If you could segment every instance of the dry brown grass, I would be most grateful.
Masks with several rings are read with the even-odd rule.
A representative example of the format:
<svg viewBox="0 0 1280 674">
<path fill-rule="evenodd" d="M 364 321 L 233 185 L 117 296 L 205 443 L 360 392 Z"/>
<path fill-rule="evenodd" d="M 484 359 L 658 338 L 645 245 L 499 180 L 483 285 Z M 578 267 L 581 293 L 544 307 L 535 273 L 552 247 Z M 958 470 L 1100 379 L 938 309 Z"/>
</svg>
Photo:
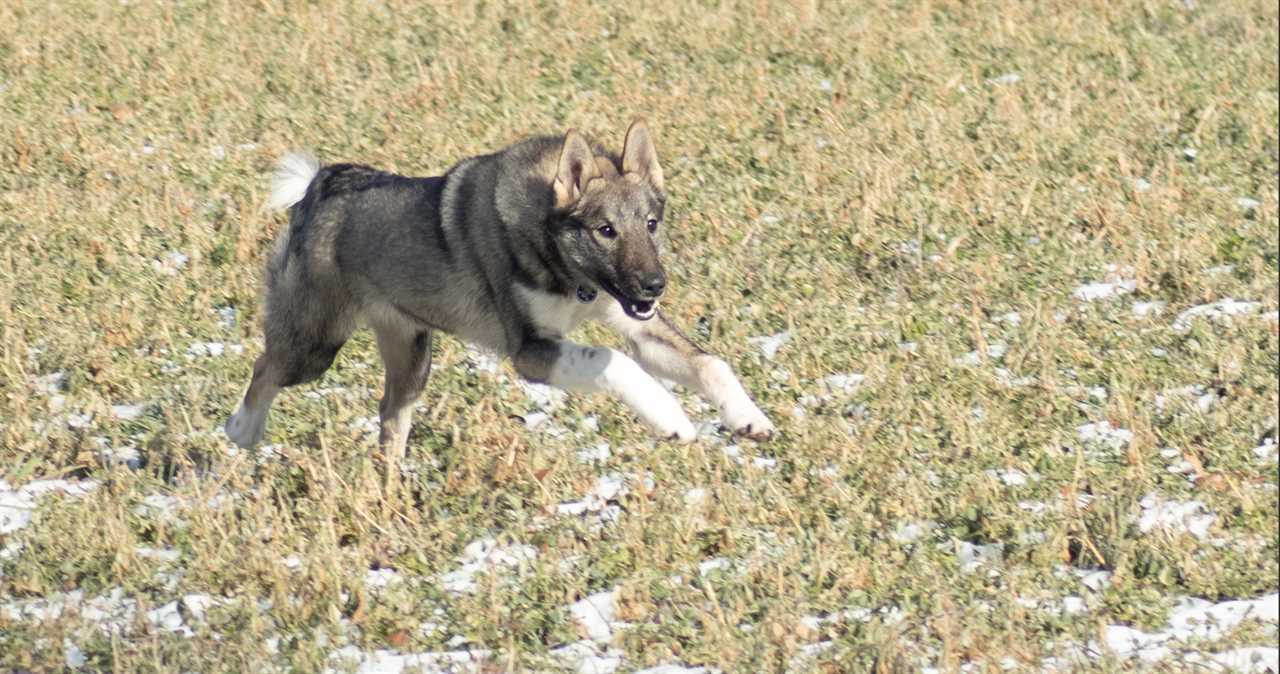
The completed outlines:
<svg viewBox="0 0 1280 674">
<path fill-rule="evenodd" d="M 1173 330 L 1179 311 L 1227 297 L 1277 306 L 1277 11 L 1273 3 L 777 3 L 373 3 L 16 2 L 0 8 L 0 477 L 15 487 L 38 477 L 94 478 L 102 486 L 82 498 L 45 497 L 33 526 L 0 535 L 0 600 L 28 605 L 78 589 L 93 597 L 121 587 L 140 613 L 113 633 L 75 611 L 52 620 L 0 616 L 0 668 L 56 671 L 73 642 L 93 669 L 120 671 L 318 670 L 339 645 L 416 651 L 459 649 L 452 636 L 493 652 L 492 671 L 555 670 L 548 650 L 579 638 L 567 604 L 617 586 L 626 669 L 676 661 L 736 671 L 911 669 L 1013 660 L 1026 670 L 1097 637 L 1105 624 L 1162 625 L 1172 596 L 1252 597 L 1278 590 L 1276 468 L 1249 452 L 1276 431 L 1278 344 L 1275 319 L 1250 315 Z M 275 456 L 231 452 L 219 431 L 261 346 L 257 302 L 263 257 L 283 217 L 263 212 L 266 173 L 289 147 L 423 175 L 526 135 L 577 126 L 616 139 L 634 114 L 654 126 L 671 190 L 670 266 L 675 318 L 731 362 L 783 430 L 779 441 L 743 446 L 740 464 L 713 438 L 686 448 L 653 442 L 614 401 L 573 396 L 552 418 L 571 432 L 557 438 L 512 419 L 534 407 L 511 381 L 472 370 L 459 342 L 443 339 L 411 444 L 417 465 L 404 500 L 384 499 L 359 419 L 375 414 L 381 368 L 367 334 L 354 339 L 321 384 L 282 395 L 269 432 Z M 535 547 L 537 558 L 458 597 L 439 586 L 467 544 L 483 537 Z M 1143 496 L 1201 500 L 1217 517 L 1210 538 L 1137 529 Z M 629 480 L 619 519 L 604 527 L 547 512 L 583 495 L 605 471 Z M 182 635 L 153 626 L 143 613 L 190 593 L 225 599 Z M 956 545 L 1004 542 L 1000 573 L 962 572 Z M 1134 435 L 1115 451 L 1083 445 L 1076 427 L 1104 419 Z M 1093 303 L 1071 297 L 1081 283 L 1132 279 L 1134 294 Z M 1013 600 L 1078 595 L 1089 602 L 1086 614 L 1053 616 Z M 1191 398 L 1156 407 L 1156 395 L 1188 384 L 1221 394 L 1206 412 Z M 813 405 L 828 374 L 863 372 L 865 384 Z M 888 606 L 901 614 L 808 624 L 803 616 Z M 1246 626 L 1202 650 L 1272 643 L 1264 631 Z M 769 362 L 745 339 L 783 330 L 793 339 Z M 1083 589 L 1070 568 L 1111 570 L 1113 582 L 1098 594 Z M 613 449 L 604 466 L 580 463 L 574 451 L 604 441 Z M 103 460 L 103 448 L 137 447 L 140 470 Z M 892 538 L 902 524 L 929 521 L 937 526 L 912 545 Z M 366 586 L 370 568 L 394 568 L 403 581 L 382 591 Z M 201 342 L 244 344 L 244 353 L 188 357 Z M 1011 468 L 1040 478 L 1009 487 L 986 472 Z M 1135 317 L 1134 301 L 1165 302 L 1163 314 Z M 700 578 L 698 563 L 715 557 L 733 565 Z M 142 404 L 138 418 L 118 420 L 112 405 Z M 177 550 L 175 561 L 144 557 L 138 547 Z M 813 660 L 792 660 L 811 643 L 830 642 Z M 175 497 L 169 516 L 144 503 Z M 1079 667 L 1121 668 L 1109 655 Z M 1168 472 L 1180 460 L 1197 480 Z"/>
</svg>

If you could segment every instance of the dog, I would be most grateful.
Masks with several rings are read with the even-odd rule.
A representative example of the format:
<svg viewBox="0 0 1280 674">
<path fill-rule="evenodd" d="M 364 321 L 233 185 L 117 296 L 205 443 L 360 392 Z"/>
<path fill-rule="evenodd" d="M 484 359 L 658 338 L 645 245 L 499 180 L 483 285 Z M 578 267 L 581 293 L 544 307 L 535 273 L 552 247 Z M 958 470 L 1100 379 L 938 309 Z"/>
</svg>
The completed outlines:
<svg viewBox="0 0 1280 674">
<path fill-rule="evenodd" d="M 320 378 L 359 323 L 371 326 L 386 370 L 381 402 L 379 444 L 390 457 L 403 457 L 413 405 L 429 379 L 433 333 L 442 331 L 511 359 L 521 377 L 572 391 L 607 391 L 617 396 L 661 437 L 693 441 L 696 431 L 674 396 L 653 377 L 667 378 L 695 390 L 718 406 L 722 422 L 733 432 L 762 440 L 775 430 L 724 361 L 700 349 L 657 310 L 668 281 L 659 257 L 665 201 L 663 174 L 652 138 L 643 120 L 635 120 L 627 130 L 620 156 L 576 131 L 528 139 L 491 154 L 464 159 L 441 177 L 407 177 L 348 162 L 321 167 L 310 155 L 287 153 L 277 169 L 268 207 L 291 210 L 288 228 L 281 233 L 267 265 L 264 318 L 265 350 L 256 361 L 244 400 L 228 421 L 224 432 L 239 446 L 250 449 L 262 439 L 271 402 L 281 390 Z M 626 337 L 631 356 L 614 349 L 580 345 L 564 337 L 588 319 L 600 320 Z"/>
</svg>

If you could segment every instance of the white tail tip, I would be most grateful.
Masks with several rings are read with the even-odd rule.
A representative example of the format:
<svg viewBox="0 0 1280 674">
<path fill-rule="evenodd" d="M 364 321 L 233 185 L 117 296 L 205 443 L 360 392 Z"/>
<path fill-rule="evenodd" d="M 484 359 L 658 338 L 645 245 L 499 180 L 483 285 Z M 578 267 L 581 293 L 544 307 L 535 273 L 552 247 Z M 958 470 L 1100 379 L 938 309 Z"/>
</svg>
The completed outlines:
<svg viewBox="0 0 1280 674">
<path fill-rule="evenodd" d="M 320 165 L 314 156 L 305 152 L 289 152 L 283 156 L 273 176 L 271 192 L 267 206 L 268 210 L 281 210 L 289 208 L 303 199 L 312 180 L 319 171 Z"/>
</svg>

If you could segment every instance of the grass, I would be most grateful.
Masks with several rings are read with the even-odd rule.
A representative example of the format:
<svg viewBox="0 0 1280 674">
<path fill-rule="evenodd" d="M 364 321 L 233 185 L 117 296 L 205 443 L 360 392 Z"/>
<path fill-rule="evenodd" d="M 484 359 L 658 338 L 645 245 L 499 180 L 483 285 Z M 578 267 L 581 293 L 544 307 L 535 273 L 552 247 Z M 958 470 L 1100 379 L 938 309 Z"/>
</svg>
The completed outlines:
<svg viewBox="0 0 1280 674">
<path fill-rule="evenodd" d="M 95 671 L 322 670 L 338 646 L 426 651 L 490 649 L 486 671 L 557 671 L 551 648 L 580 638 L 568 606 L 589 594 L 617 588 L 622 671 L 676 661 L 734 672 L 954 669 L 967 662 L 1032 670 L 1118 624 L 1160 629 L 1176 597 L 1251 598 L 1278 590 L 1276 467 L 1249 452 L 1276 433 L 1280 355 L 1275 318 L 1253 314 L 1173 328 L 1179 312 L 1225 298 L 1259 302 L 1258 314 L 1277 310 L 1278 9 L 1268 2 L 1070 3 L 579 3 L 15 2 L 0 8 L 0 477 L 15 487 L 38 478 L 94 478 L 101 487 L 80 498 L 44 496 L 32 526 L 0 535 L 0 599 L 28 603 L 78 589 L 94 597 L 121 587 L 140 612 L 108 631 L 79 611 L 46 620 L 0 616 L 0 669 L 61 670 L 71 642 Z M 614 400 L 573 395 L 551 413 L 558 436 L 511 418 L 534 409 L 506 364 L 495 375 L 475 370 L 456 339 L 437 340 L 433 378 L 416 417 L 405 499 L 385 499 L 361 419 L 375 414 L 382 369 L 368 333 L 355 337 L 322 382 L 281 396 L 268 431 L 274 454 L 233 452 L 219 433 L 261 347 L 259 292 L 264 257 L 284 216 L 263 212 L 267 173 L 287 148 L 313 147 L 320 156 L 428 175 L 529 134 L 583 127 L 617 144 L 633 114 L 651 120 L 670 187 L 667 312 L 731 364 L 782 431 L 778 440 L 740 446 L 742 463 L 726 454 L 723 435 L 684 447 L 655 441 Z M 480 538 L 536 549 L 536 558 L 478 578 L 475 593 L 452 595 L 438 582 Z M 1201 503 L 1217 516 L 1207 537 L 1137 526 L 1146 496 Z M 616 522 L 548 514 L 585 494 L 606 471 L 627 479 Z M 156 628 L 141 613 L 195 593 L 220 599 L 185 635 Z M 1195 648 L 1211 652 L 1274 643 L 1271 628 L 1248 624 Z M 1133 293 L 1088 303 L 1071 296 L 1082 283 L 1132 279 Z M 1133 435 L 1115 448 L 1079 440 L 1077 427 L 1102 420 Z M 1002 562 L 965 572 L 957 547 L 1000 542 Z M 1015 600 L 1078 595 L 1089 604 L 1085 613 L 1053 615 Z M 746 338 L 785 330 L 792 339 L 769 361 Z M 1075 669 L 1113 672 L 1135 664 L 1105 652 Z M 575 450 L 607 441 L 612 451 L 603 466 L 577 461 Z M 1073 570 L 1109 570 L 1110 585 L 1086 591 Z M 103 459 L 104 449 L 136 447 L 139 469 Z M 829 392 L 824 376 L 864 373 L 862 386 Z M 369 570 L 388 567 L 402 580 L 383 589 L 369 586 Z M 188 354 L 202 342 L 245 345 L 218 357 Z M 1016 470 L 1032 478 L 1009 486 L 988 471 Z M 912 544 L 892 535 L 911 522 L 925 530 Z M 1135 316 L 1136 301 L 1163 302 L 1163 313 Z M 700 577 L 698 564 L 717 557 L 729 565 Z M 138 547 L 177 551 L 173 561 L 146 556 Z M 1206 389 L 1183 399 L 1168 392 L 1192 384 Z M 142 405 L 138 417 L 119 419 L 121 404 Z M 582 338 L 617 344 L 596 328 Z M 1195 481 L 1167 469 L 1182 460 Z M 839 612 L 872 609 L 865 621 Z"/>
</svg>

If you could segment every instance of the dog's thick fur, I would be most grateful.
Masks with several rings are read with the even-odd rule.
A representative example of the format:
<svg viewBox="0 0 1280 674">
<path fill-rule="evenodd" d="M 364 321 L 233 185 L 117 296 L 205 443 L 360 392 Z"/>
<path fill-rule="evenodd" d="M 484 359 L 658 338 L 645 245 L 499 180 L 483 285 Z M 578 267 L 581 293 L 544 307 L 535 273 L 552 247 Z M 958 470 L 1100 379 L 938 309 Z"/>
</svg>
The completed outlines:
<svg viewBox="0 0 1280 674">
<path fill-rule="evenodd" d="M 620 157 L 571 130 L 564 136 L 532 138 L 493 154 L 466 159 L 440 177 L 410 178 L 350 163 L 324 166 L 302 155 L 286 155 L 277 173 L 270 204 L 277 208 L 292 207 L 289 227 L 280 237 L 266 273 L 265 352 L 257 359 L 248 392 L 225 428 L 230 439 L 247 448 L 261 440 L 270 404 L 281 389 L 320 378 L 359 322 L 372 326 L 386 370 L 384 395 L 380 404 L 380 442 L 391 458 L 403 455 L 412 407 L 430 373 L 432 332 L 439 329 L 513 359 L 516 370 L 525 378 L 576 391 L 610 391 L 619 397 L 660 435 L 689 441 L 695 429 L 672 395 L 652 375 L 670 378 L 715 401 L 724 423 L 734 431 L 759 438 L 771 434 L 774 427 L 751 400 L 725 362 L 702 351 L 655 311 L 667 281 L 657 254 L 665 201 L 662 172 L 647 127 L 637 120 L 627 132 Z M 601 319 L 628 338 L 632 357 L 612 349 L 576 345 L 563 337 L 585 319 Z"/>
</svg>

